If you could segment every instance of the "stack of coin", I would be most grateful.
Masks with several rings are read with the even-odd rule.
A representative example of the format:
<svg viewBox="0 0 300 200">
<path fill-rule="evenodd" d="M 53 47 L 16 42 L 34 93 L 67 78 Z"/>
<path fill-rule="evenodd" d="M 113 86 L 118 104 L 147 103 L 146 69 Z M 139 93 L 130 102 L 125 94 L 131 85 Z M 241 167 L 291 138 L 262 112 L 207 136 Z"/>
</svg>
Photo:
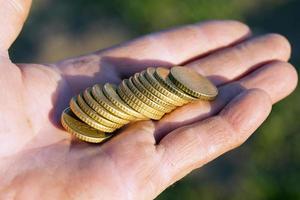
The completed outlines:
<svg viewBox="0 0 300 200">
<path fill-rule="evenodd" d="M 124 79 L 118 86 L 108 83 L 101 85 L 97 84 L 90 88 L 88 88 L 77 96 L 73 97 L 70 102 L 70 107 L 64 110 L 61 117 L 61 121 L 64 128 L 69 132 L 81 140 L 93 143 L 98 143 L 112 136 L 114 131 L 131 122 L 150 119 L 157 120 L 161 119 L 165 114 L 170 112 L 179 106 L 181 106 L 193 101 L 200 100 L 212 100 L 217 96 L 218 92 L 217 88 L 207 79 L 191 69 L 186 67 L 175 66 L 170 69 L 160 67 L 156 68 L 150 67 L 143 71 L 135 74 L 128 79 Z"/>
</svg>

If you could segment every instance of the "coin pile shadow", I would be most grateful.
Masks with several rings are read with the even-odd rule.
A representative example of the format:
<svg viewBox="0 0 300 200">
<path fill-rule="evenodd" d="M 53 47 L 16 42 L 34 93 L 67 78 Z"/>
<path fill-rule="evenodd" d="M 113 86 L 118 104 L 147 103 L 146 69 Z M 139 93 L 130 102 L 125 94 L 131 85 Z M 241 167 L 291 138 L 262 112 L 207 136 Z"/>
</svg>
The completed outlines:
<svg viewBox="0 0 300 200">
<path fill-rule="evenodd" d="M 75 61 L 72 66 L 76 66 L 81 67 L 84 65 L 90 65 L 93 63 L 98 62 L 99 67 L 99 71 L 92 76 L 78 75 L 67 75 L 63 77 L 71 83 L 76 84 L 76 88 L 79 88 L 76 91 L 66 92 L 68 88 L 64 80 L 59 81 L 57 87 L 55 91 L 52 95 L 52 103 L 53 107 L 49 113 L 48 117 L 51 123 L 56 127 L 64 130 L 60 123 L 60 119 L 62 111 L 69 106 L 70 99 L 74 96 L 85 90 L 87 88 L 92 86 L 96 84 L 102 84 L 109 83 L 118 84 L 124 79 L 129 77 L 135 73 L 143 70 L 150 66 L 171 66 L 174 64 L 163 61 L 147 59 L 148 60 L 140 60 L 128 58 L 121 57 L 108 57 L 108 56 L 100 58 L 99 57 L 87 56 L 88 57 L 83 57 Z M 115 74 L 109 75 L 113 68 L 119 68 L 121 72 L 119 78 L 115 78 Z"/>
<path fill-rule="evenodd" d="M 70 82 L 74 83 L 78 89 L 78 91 L 64 92 L 68 89 L 64 80 L 59 81 L 56 91 L 52 95 L 52 101 L 53 107 L 49 113 L 48 117 L 51 123 L 56 127 L 62 130 L 64 130 L 61 125 L 60 120 L 61 114 L 64 109 L 69 106 L 69 102 L 71 98 L 87 88 L 92 86 L 95 84 L 103 84 L 108 82 L 111 83 L 118 84 L 124 79 L 129 77 L 135 73 L 143 70 L 149 67 L 171 67 L 175 64 L 159 60 L 153 60 L 149 59 L 145 60 L 140 60 L 128 58 L 120 57 L 106 57 L 98 58 L 99 71 L 95 73 L 92 77 L 83 75 L 68 75 L 63 78 L 67 79 L 69 83 Z M 88 56 L 77 60 L 73 65 L 80 67 L 83 65 L 91 64 L 91 62 L 95 62 L 95 58 L 91 58 Z M 121 73 L 120 72 L 120 77 L 116 79 L 114 76 L 108 76 L 107 73 L 111 72 L 113 68 L 119 68 Z M 208 79 L 219 82 L 220 81 L 226 81 L 226 78 L 219 76 L 209 76 Z M 123 128 L 127 127 L 127 125 L 120 129 L 115 131 L 116 135 L 120 133 Z M 166 125 L 167 126 L 174 126 L 173 122 Z M 196 119 L 189 119 L 189 121 L 194 122 Z M 158 142 L 161 138 L 157 137 L 156 139 Z M 203 115 L 207 115 L 210 113 L 206 113 Z"/>
</svg>

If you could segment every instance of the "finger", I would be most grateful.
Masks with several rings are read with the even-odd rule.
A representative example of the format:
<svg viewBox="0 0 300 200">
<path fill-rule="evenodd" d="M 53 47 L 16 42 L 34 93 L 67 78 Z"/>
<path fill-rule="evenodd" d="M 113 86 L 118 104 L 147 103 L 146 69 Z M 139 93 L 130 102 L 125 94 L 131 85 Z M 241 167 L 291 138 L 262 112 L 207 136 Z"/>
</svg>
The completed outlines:
<svg viewBox="0 0 300 200">
<path fill-rule="evenodd" d="M 177 109 L 171 113 L 163 117 L 156 125 L 155 137 L 158 141 L 171 131 L 179 127 L 199 121 L 217 113 L 231 100 L 236 96 L 245 90 L 255 88 L 263 90 L 269 95 L 273 103 L 275 103 L 289 95 L 295 88 L 297 84 L 297 73 L 294 67 L 288 63 L 278 61 L 274 61 L 265 65 L 239 80 L 223 86 L 219 88 L 219 94 L 216 100 L 212 102 L 200 101 L 186 105 Z"/>
<path fill-rule="evenodd" d="M 164 182 L 168 185 L 183 177 L 194 169 L 199 167 L 214 159 L 224 153 L 242 144 L 262 123 L 266 119 L 270 112 L 272 103 L 269 97 L 264 91 L 256 89 L 248 90 L 238 96 L 233 100 L 221 111 L 219 115 L 197 123 L 177 129 L 166 136 L 160 143 L 157 150 L 162 153 L 162 174 L 166 174 L 163 177 L 165 178 Z"/>
<path fill-rule="evenodd" d="M 8 50 L 8 49 L 16 38 L 21 30 L 29 11 L 31 3 L 31 0 L 0 0 L 0 51 L 4 51 Z"/>
<path fill-rule="evenodd" d="M 243 39 L 250 35 L 250 30 L 246 25 L 236 21 L 212 21 L 184 26 L 148 35 L 110 49 L 98 52 L 91 55 L 58 63 L 64 74 L 81 75 L 93 75 L 106 65 L 112 68 L 116 67 L 116 70 L 123 76 L 128 76 L 149 66 L 158 65 L 168 66 L 181 64 L 181 63 L 220 48 L 225 47 Z M 85 66 L 77 67 L 84 62 Z"/>
<path fill-rule="evenodd" d="M 286 61 L 289 59 L 291 52 L 291 48 L 289 43 L 287 39 L 280 35 L 276 34 L 270 34 L 259 37 L 240 43 L 235 46 L 224 49 L 214 53 L 208 56 L 190 63 L 186 65 L 197 70 L 198 72 L 207 76 L 216 84 L 219 85 L 235 79 L 260 66 L 264 63 L 274 60 L 279 60 Z"/>
</svg>

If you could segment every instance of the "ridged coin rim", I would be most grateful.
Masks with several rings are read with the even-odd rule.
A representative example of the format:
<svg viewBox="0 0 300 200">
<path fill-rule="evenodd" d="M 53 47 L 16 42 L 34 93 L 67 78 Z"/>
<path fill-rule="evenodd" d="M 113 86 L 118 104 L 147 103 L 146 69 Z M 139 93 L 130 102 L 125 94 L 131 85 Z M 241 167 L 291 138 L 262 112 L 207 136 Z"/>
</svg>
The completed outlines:
<svg viewBox="0 0 300 200">
<path fill-rule="evenodd" d="M 112 128 L 119 128 L 123 126 L 122 124 L 115 123 L 105 118 L 100 115 L 95 111 L 85 102 L 83 98 L 83 97 L 81 92 L 77 97 L 77 102 L 80 108 L 89 116 L 99 123 L 100 123 L 105 126 Z"/>
<path fill-rule="evenodd" d="M 98 103 L 97 100 L 95 100 L 91 93 L 92 91 L 90 87 L 83 92 L 83 97 L 87 104 L 92 108 L 100 115 L 106 118 L 107 119 L 112 121 L 116 123 L 124 125 L 130 122 L 129 120 L 123 119 L 115 115 Z"/>
<path fill-rule="evenodd" d="M 128 114 L 120 109 L 107 98 L 104 94 L 101 86 L 97 84 L 92 87 L 92 94 L 96 101 L 106 109 L 113 114 L 117 116 L 126 120 L 132 121 L 137 119 L 133 116 Z"/>
<path fill-rule="evenodd" d="M 116 128 L 113 128 L 107 127 L 102 124 L 101 124 L 89 116 L 82 110 L 78 104 L 77 99 L 76 97 L 73 97 L 70 102 L 70 107 L 73 113 L 81 120 L 92 127 L 98 130 L 105 132 L 112 132 L 116 130 Z"/>
<path fill-rule="evenodd" d="M 171 111 L 176 108 L 176 105 L 173 104 L 169 102 L 169 98 L 164 96 L 162 95 L 164 94 L 158 93 L 161 95 L 156 95 L 152 93 L 151 92 L 150 90 L 143 85 L 139 79 L 139 73 L 137 73 L 132 76 L 132 81 L 135 87 L 148 98 L 156 102 L 160 105 L 164 107 L 165 107 Z M 153 89 L 155 89 L 154 87 Z"/>
<path fill-rule="evenodd" d="M 72 135 L 81 140 L 84 141 L 92 143 L 100 143 L 111 136 L 113 134 L 107 134 L 103 132 L 93 128 L 84 123 L 85 122 L 80 121 L 80 119 L 75 119 L 77 118 L 74 113 L 73 114 L 71 110 L 68 106 L 63 112 L 61 116 L 61 123 L 62 125 L 65 129 L 68 132 Z M 81 126 L 86 126 L 89 130 L 94 129 L 94 130 L 96 133 L 92 135 L 88 135 L 88 133 L 87 132 L 83 132 L 79 130 L 75 130 L 75 128 L 70 125 L 70 119 L 71 119 L 78 122 L 75 123 L 80 123 L 83 125 Z M 70 116 L 73 115 L 75 116 Z"/>
<path fill-rule="evenodd" d="M 162 106 L 146 96 L 141 92 L 138 89 L 134 84 L 132 79 L 134 78 L 132 77 L 130 77 L 127 82 L 127 85 L 128 87 L 134 95 L 149 106 L 156 110 L 161 111 L 165 113 L 167 113 L 171 111 L 172 110 L 167 107 Z"/>
<path fill-rule="evenodd" d="M 183 105 L 190 102 L 180 97 L 176 94 L 175 94 L 159 82 L 154 76 L 155 68 L 151 67 L 148 67 L 145 73 L 145 78 L 150 82 L 153 87 L 160 92 L 176 101 L 181 103 Z"/>
<path fill-rule="evenodd" d="M 120 109 L 129 114 L 135 117 L 136 117 L 137 121 L 138 119 L 143 120 L 148 119 L 147 117 L 138 112 L 133 109 L 121 99 L 116 90 L 117 90 L 117 88 L 116 86 L 112 84 L 106 83 L 103 87 L 102 89 L 105 96 L 115 105 Z"/>
</svg>

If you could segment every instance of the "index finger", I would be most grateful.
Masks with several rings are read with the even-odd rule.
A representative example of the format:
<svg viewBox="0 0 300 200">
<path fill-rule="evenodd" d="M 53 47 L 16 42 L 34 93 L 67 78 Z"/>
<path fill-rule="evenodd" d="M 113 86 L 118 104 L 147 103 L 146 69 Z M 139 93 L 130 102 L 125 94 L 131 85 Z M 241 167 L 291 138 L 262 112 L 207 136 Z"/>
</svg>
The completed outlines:
<svg viewBox="0 0 300 200">
<path fill-rule="evenodd" d="M 121 76 L 127 76 L 151 66 L 165 66 L 178 65 L 207 53 L 233 44 L 244 39 L 250 35 L 249 27 L 242 23 L 235 21 L 226 20 L 222 21 L 210 21 L 189 25 L 179 27 L 147 35 L 120 45 L 85 56 L 64 61 L 59 63 L 59 67 L 64 75 L 83 75 L 91 77 L 94 77 L 95 72 L 101 71 L 101 67 L 106 64 L 109 66 L 113 66 Z M 90 64 L 79 67 L 74 67 L 74 63 L 83 63 L 89 63 Z"/>
</svg>

